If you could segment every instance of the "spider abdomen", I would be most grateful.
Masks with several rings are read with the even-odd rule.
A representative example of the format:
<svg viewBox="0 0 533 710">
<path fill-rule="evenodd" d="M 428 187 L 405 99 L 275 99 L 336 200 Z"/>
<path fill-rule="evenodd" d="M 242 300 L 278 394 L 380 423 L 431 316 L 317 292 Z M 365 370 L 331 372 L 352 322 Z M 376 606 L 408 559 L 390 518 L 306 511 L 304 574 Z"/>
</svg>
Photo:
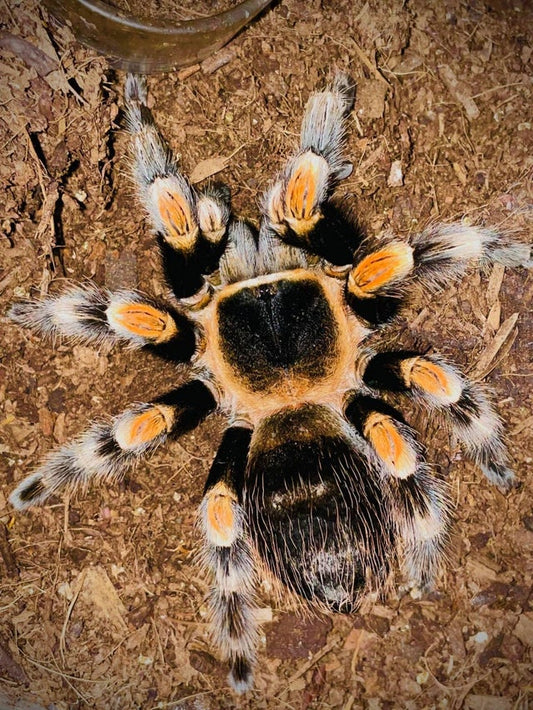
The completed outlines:
<svg viewBox="0 0 533 710">
<path fill-rule="evenodd" d="M 348 611 L 356 607 L 363 590 L 382 587 L 389 573 L 395 542 L 386 498 L 387 493 L 368 457 L 366 446 L 338 413 L 328 406 L 304 405 L 288 408 L 264 420 L 255 431 L 252 438 L 246 483 L 246 502 L 255 544 L 262 558 L 273 573 L 295 592 L 311 600 L 318 601 L 334 610 Z"/>
</svg>

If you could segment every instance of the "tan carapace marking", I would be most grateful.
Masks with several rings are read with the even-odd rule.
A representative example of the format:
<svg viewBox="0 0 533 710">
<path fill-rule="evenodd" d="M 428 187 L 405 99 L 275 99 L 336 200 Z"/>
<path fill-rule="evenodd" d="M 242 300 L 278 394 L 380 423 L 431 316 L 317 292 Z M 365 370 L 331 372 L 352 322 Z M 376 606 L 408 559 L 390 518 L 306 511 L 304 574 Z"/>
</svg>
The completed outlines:
<svg viewBox="0 0 533 710">
<path fill-rule="evenodd" d="M 318 272 L 311 272 L 305 269 L 296 269 L 289 271 L 256 277 L 247 281 L 227 285 L 216 293 L 211 303 L 202 311 L 198 312 L 197 317 L 204 329 L 206 348 L 199 361 L 214 375 L 214 380 L 221 384 L 226 397 L 221 405 L 243 414 L 255 426 L 263 418 L 281 409 L 294 406 L 305 402 L 331 405 L 340 411 L 345 392 L 357 385 L 354 362 L 356 358 L 358 344 L 368 332 L 346 308 L 343 299 L 343 285 L 340 281 L 331 279 Z M 320 283 L 333 314 L 338 330 L 336 346 L 325 377 L 313 380 L 288 374 L 286 380 L 263 392 L 254 391 L 236 374 L 226 359 L 220 341 L 217 307 L 220 302 L 243 288 L 276 281 L 281 279 L 300 280 L 314 280 Z"/>
<path fill-rule="evenodd" d="M 458 401 L 461 395 L 462 389 L 462 384 L 460 379 L 455 373 L 444 368 L 440 365 L 428 359 L 421 357 L 417 357 L 407 359 L 401 363 L 401 371 L 405 382 L 408 387 L 416 386 L 433 397 L 443 404 L 450 404 Z"/>
<path fill-rule="evenodd" d="M 285 201 L 286 221 L 295 232 L 300 235 L 305 235 L 315 226 L 322 216 L 319 206 L 329 169 L 327 161 L 323 157 L 309 151 L 298 157 L 289 178 L 285 192 Z"/>
<path fill-rule="evenodd" d="M 393 242 L 382 249 L 368 255 L 351 270 L 348 279 L 348 288 L 351 293 L 358 298 L 371 298 L 380 289 L 403 279 L 412 271 L 414 265 L 413 250 L 406 242 Z"/>
<path fill-rule="evenodd" d="M 167 433 L 172 427 L 175 416 L 172 408 L 164 405 L 154 405 L 154 406 L 130 418 L 125 416 L 124 421 L 120 423 L 114 435 L 117 442 L 123 450 L 133 450 L 146 445 L 155 440 L 160 436 Z"/>
<path fill-rule="evenodd" d="M 364 426 L 364 435 L 371 444 L 378 455 L 392 474 L 400 478 L 405 478 L 415 473 L 417 462 L 417 457 L 415 449 L 401 434 L 391 417 L 376 412 L 369 415 Z"/>
<path fill-rule="evenodd" d="M 219 481 L 215 486 L 207 491 L 206 496 L 206 513 L 205 517 L 207 530 L 208 539 L 215 545 L 228 547 L 232 544 L 235 538 L 235 519 L 234 504 L 237 503 L 237 497 L 233 491 L 223 482 Z"/>
<path fill-rule="evenodd" d="M 128 303 L 111 304 L 106 315 L 111 324 L 132 334 L 146 339 L 155 343 L 164 343 L 172 339 L 177 333 L 176 323 L 170 314 L 145 303 L 132 302 Z"/>
<path fill-rule="evenodd" d="M 166 231 L 164 237 L 169 244 L 180 250 L 189 250 L 194 246 L 198 233 L 198 226 L 190 205 L 184 195 L 173 186 L 161 185 L 157 190 L 156 197 L 158 210 Z"/>
</svg>

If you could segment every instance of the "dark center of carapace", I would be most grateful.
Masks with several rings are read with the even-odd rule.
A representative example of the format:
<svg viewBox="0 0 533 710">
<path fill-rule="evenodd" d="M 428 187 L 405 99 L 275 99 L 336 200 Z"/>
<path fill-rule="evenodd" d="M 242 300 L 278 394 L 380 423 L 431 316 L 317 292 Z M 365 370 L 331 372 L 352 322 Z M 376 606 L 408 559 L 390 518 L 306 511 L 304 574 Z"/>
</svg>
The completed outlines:
<svg viewBox="0 0 533 710">
<path fill-rule="evenodd" d="M 338 336 L 339 326 L 322 285 L 314 277 L 294 278 L 289 275 L 276 280 L 244 286 L 235 292 L 221 298 L 217 310 L 220 349 L 223 357 L 246 386 L 253 391 L 269 390 L 284 381 L 288 384 L 295 380 L 313 382 L 325 378 L 334 368 L 338 354 Z"/>
</svg>

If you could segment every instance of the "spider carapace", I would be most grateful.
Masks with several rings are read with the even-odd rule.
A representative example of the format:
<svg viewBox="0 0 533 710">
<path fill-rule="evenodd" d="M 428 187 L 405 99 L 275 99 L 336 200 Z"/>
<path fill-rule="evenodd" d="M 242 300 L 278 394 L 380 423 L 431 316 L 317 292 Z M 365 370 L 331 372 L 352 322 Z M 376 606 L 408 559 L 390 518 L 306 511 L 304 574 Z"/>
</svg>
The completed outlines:
<svg viewBox="0 0 533 710">
<path fill-rule="evenodd" d="M 439 355 L 405 350 L 372 350 L 362 341 L 394 321 L 415 286 L 437 291 L 464 274 L 470 263 L 530 266 L 530 249 L 491 230 L 460 223 L 433 226 L 405 241 L 387 234 L 365 238 L 332 192 L 353 167 L 344 157 L 345 129 L 355 96 L 350 78 L 338 73 L 326 89 L 312 94 L 305 109 L 299 147 L 262 200 L 259 228 L 233 215 L 228 187 L 216 184 L 199 191 L 186 179 L 162 137 L 147 106 L 146 84 L 140 77 L 128 76 L 125 89 L 127 127 L 132 136 L 134 177 L 140 199 L 153 225 L 172 298 L 165 304 L 135 291 L 111 292 L 93 285 L 74 287 L 60 295 L 13 305 L 10 316 L 21 324 L 43 334 L 72 336 L 88 342 L 119 341 L 153 352 L 170 362 L 191 363 L 191 378 L 154 401 L 134 405 L 108 422 L 97 422 L 75 440 L 49 455 L 40 468 L 21 482 L 10 497 L 18 509 L 45 502 L 51 494 L 97 479 L 115 480 L 166 439 L 192 429 L 217 408 L 230 419 L 208 476 L 198 517 L 203 540 L 200 563 L 211 573 L 213 584 L 208 598 L 214 641 L 230 665 L 229 682 L 237 693 L 251 688 L 257 636 L 255 592 L 260 574 L 269 573 L 293 592 L 329 610 L 354 610 L 365 593 L 384 591 L 398 562 L 412 587 L 430 588 L 443 557 L 451 516 L 449 484 L 427 464 L 416 432 L 396 407 L 402 397 L 441 417 L 490 481 L 506 492 L 513 484 L 500 421 L 485 391 Z"/>
</svg>

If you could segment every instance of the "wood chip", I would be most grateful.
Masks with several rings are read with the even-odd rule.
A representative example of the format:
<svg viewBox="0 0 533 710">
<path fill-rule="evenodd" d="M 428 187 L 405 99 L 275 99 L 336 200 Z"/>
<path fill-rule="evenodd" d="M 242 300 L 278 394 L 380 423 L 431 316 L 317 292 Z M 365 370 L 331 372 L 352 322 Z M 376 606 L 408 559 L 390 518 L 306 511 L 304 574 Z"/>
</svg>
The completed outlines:
<svg viewBox="0 0 533 710">
<path fill-rule="evenodd" d="M 462 186 L 466 186 L 468 180 L 466 171 L 462 165 L 456 162 L 453 162 L 452 165 L 454 172 L 458 178 Z"/>
<path fill-rule="evenodd" d="M 488 305 L 491 306 L 495 303 L 498 298 L 501 288 L 505 272 L 505 266 L 496 262 L 493 267 L 486 290 L 486 297 Z"/>
<path fill-rule="evenodd" d="M 210 75 L 233 60 L 236 57 L 235 50 L 229 47 L 226 47 L 207 58 L 200 64 L 203 74 Z"/>
<path fill-rule="evenodd" d="M 443 65 L 438 69 L 438 74 L 448 90 L 456 100 L 462 104 L 466 112 L 467 118 L 471 120 L 478 118 L 480 112 L 475 102 L 471 97 L 472 93 L 467 85 L 463 82 L 458 80 L 452 69 L 447 65 Z"/>
<path fill-rule="evenodd" d="M 196 73 L 201 68 L 200 64 L 196 64 L 191 66 L 181 69 L 177 74 L 178 81 L 182 81 L 186 79 Z"/>
<path fill-rule="evenodd" d="M 507 319 L 503 323 L 488 346 L 481 354 L 475 366 L 469 374 L 470 378 L 474 381 L 479 381 L 485 378 L 497 365 L 496 357 L 506 342 L 513 334 L 519 314 L 515 312 Z M 513 336 L 516 337 L 516 331 Z"/>
<path fill-rule="evenodd" d="M 3 675 L 7 674 L 10 678 L 20 684 L 29 685 L 29 680 L 23 668 L 13 659 L 8 651 L 0 643 L 0 674 Z"/>
<path fill-rule="evenodd" d="M 2 558 L 5 566 L 7 577 L 15 578 L 19 576 L 19 572 L 15 556 L 11 548 L 6 525 L 2 522 L 0 522 L 0 555 Z"/>
<path fill-rule="evenodd" d="M 499 300 L 492 304 L 492 306 L 487 317 L 486 324 L 487 329 L 495 333 L 500 326 L 501 310 L 501 305 Z"/>
<path fill-rule="evenodd" d="M 388 177 L 387 184 L 390 187 L 396 187 L 403 186 L 404 182 L 404 178 L 402 168 L 402 164 L 400 160 L 397 160 L 392 162 L 389 175 Z"/>
<path fill-rule="evenodd" d="M 5 31 L 0 33 L 0 47 L 12 53 L 23 61 L 29 67 L 34 68 L 39 76 L 44 77 L 58 68 L 58 64 L 53 59 L 40 49 L 21 37 L 17 37 Z"/>
<path fill-rule="evenodd" d="M 464 706 L 466 710 L 511 710 L 513 703 L 511 698 L 483 695 L 470 695 L 465 698 Z"/>
<path fill-rule="evenodd" d="M 520 615 L 517 625 L 516 625 L 512 635 L 516 636 L 525 646 L 533 647 L 533 613 L 524 613 Z"/>
</svg>

